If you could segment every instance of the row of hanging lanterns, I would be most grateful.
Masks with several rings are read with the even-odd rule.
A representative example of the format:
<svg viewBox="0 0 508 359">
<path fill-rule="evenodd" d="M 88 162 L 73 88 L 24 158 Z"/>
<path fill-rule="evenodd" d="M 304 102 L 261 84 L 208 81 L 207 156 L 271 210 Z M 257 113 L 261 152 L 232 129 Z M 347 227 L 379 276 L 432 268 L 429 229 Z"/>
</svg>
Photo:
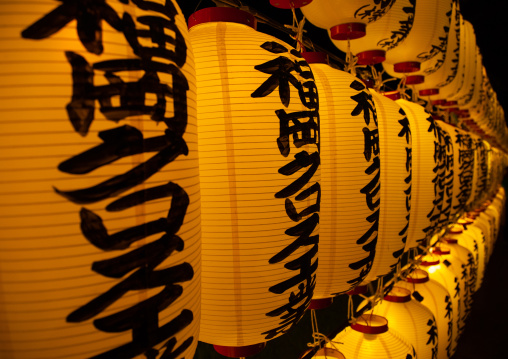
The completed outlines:
<svg viewBox="0 0 508 359">
<path fill-rule="evenodd" d="M 464 291 L 476 291 L 498 234 L 505 199 L 499 188 L 508 162 L 506 153 L 483 139 L 434 119 L 421 105 L 404 99 L 394 100 L 365 86 L 357 77 L 329 66 L 324 54 L 298 51 L 279 39 L 256 31 L 256 18 L 236 8 L 205 8 L 188 17 L 188 26 L 175 0 L 158 3 L 133 0 L 127 4 L 101 4 L 92 10 L 44 0 L 37 4 L 0 2 L 5 27 L 0 42 L 7 56 L 2 60 L 5 87 L 0 108 L 5 127 L 0 164 L 4 173 L 0 233 L 0 314 L 5 325 L 0 338 L 0 353 L 10 358 L 30 357 L 35 353 L 42 358 L 121 357 L 193 357 L 198 340 L 212 344 L 219 353 L 232 357 L 244 357 L 261 351 L 267 341 L 283 335 L 298 323 L 307 308 L 325 307 L 335 297 L 393 272 L 405 250 L 429 243 L 432 237 L 453 223 L 449 237 L 470 250 L 474 265 Z M 405 355 L 414 356 L 416 352 L 449 351 L 451 336 L 440 347 L 433 335 L 440 330 L 431 309 L 420 310 L 431 334 L 432 349 L 420 344 L 418 333 L 408 339 L 394 332 L 415 324 L 402 322 L 396 324 L 374 316 L 356 322 L 351 329 L 363 334 L 380 335 Z M 333 37 L 351 39 L 365 27 L 354 25 L 354 14 L 364 17 L 363 24 L 380 21 L 398 7 L 392 2 L 365 1 L 338 21 L 327 22 Z M 385 303 L 418 303 L 403 289 L 396 289 Z M 472 207 L 469 219 L 454 221 Z M 394 64 L 413 62 L 408 56 Z M 373 322 L 380 329 L 368 333 Z M 379 305 L 374 309 L 389 319 Z"/>
</svg>

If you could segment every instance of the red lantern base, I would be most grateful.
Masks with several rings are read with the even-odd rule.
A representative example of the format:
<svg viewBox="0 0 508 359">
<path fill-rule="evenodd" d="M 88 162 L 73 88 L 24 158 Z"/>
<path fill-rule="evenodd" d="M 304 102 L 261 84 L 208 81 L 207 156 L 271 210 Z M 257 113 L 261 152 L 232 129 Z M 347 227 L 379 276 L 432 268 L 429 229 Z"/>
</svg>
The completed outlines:
<svg viewBox="0 0 508 359">
<path fill-rule="evenodd" d="M 309 310 L 314 309 L 321 309 L 329 307 L 333 302 L 333 298 L 323 298 L 321 299 L 315 299 L 311 300 L 311 301 L 308 308 Z"/>
<path fill-rule="evenodd" d="M 408 277 L 407 275 L 406 279 L 408 283 L 414 283 L 419 284 L 424 283 L 429 281 L 429 276 L 427 272 L 423 270 L 419 269 L 415 269 Z"/>
<path fill-rule="evenodd" d="M 194 13 L 189 17 L 188 22 L 188 28 L 204 23 L 215 22 L 228 22 L 244 24 L 256 29 L 257 25 L 256 18 L 251 14 L 245 11 L 230 7 L 211 7 L 202 9 Z"/>
<path fill-rule="evenodd" d="M 367 51 L 361 52 L 356 55 L 357 59 L 358 59 L 357 64 L 362 66 L 369 65 L 374 65 L 380 63 L 381 63 L 386 60 L 385 59 L 386 52 L 383 50 L 370 50 L 372 51 Z"/>
<path fill-rule="evenodd" d="M 395 302 L 402 303 L 409 302 L 411 299 L 411 292 L 408 290 L 404 288 L 398 287 L 393 287 L 393 288 L 384 298 L 384 300 L 391 302 Z"/>
<path fill-rule="evenodd" d="M 446 100 L 442 99 L 438 100 L 431 101 L 431 104 L 437 106 L 443 106 L 446 102 Z"/>
<path fill-rule="evenodd" d="M 388 98 L 395 101 L 401 98 L 401 95 L 399 91 L 393 91 L 389 92 L 384 92 L 383 95 Z"/>
<path fill-rule="evenodd" d="M 362 23 L 345 23 L 334 26 L 330 29 L 331 38 L 335 40 L 351 40 L 360 38 L 366 35 L 366 24 Z"/>
<path fill-rule="evenodd" d="M 359 332 L 366 334 L 379 334 L 384 333 L 388 331 L 388 320 L 384 317 L 372 314 L 368 315 L 365 314 L 356 319 L 358 320 L 353 325 L 352 323 L 351 328 Z"/>
<path fill-rule="evenodd" d="M 394 64 L 394 71 L 398 73 L 408 73 L 415 72 L 420 70 L 420 62 L 400 62 L 402 63 L 398 63 Z"/>
<path fill-rule="evenodd" d="M 420 75 L 414 75 L 410 76 L 406 76 L 406 82 L 405 80 L 406 85 L 413 85 L 420 84 L 424 83 L 424 76 Z"/>
<path fill-rule="evenodd" d="M 430 96 L 439 94 L 439 89 L 437 88 L 430 88 L 432 89 L 428 89 L 420 90 L 419 93 L 420 96 Z M 444 103 L 444 100 L 440 100 L 443 101 Z M 439 99 L 438 101 L 440 101 Z"/>
<path fill-rule="evenodd" d="M 314 64 L 318 63 L 325 64 L 329 64 L 329 59 L 327 54 L 322 52 L 302 52 L 301 54 L 308 64 Z"/>
<path fill-rule="evenodd" d="M 277 8 L 284 9 L 299 8 L 309 4 L 314 0 L 270 0 L 270 4 L 275 7 Z"/>
<path fill-rule="evenodd" d="M 235 347 L 215 345 L 213 346 L 216 352 L 227 357 L 234 358 L 246 357 L 255 355 L 262 351 L 265 347 L 267 343 L 261 343 L 252 345 L 245 346 Z"/>
</svg>

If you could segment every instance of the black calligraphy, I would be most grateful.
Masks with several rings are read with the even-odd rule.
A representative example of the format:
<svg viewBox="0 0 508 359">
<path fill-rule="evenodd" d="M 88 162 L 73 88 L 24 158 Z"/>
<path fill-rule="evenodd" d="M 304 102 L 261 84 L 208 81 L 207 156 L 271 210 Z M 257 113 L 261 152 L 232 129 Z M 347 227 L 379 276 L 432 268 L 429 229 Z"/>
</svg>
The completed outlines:
<svg viewBox="0 0 508 359">
<path fill-rule="evenodd" d="M 293 155 L 293 159 L 278 170 L 280 175 L 289 177 L 299 172 L 299 177 L 284 188 L 274 194 L 275 198 L 284 199 L 284 207 L 289 218 L 297 224 L 286 230 L 284 234 L 297 238 L 268 261 L 274 265 L 286 260 L 300 248 L 310 248 L 298 258 L 289 261 L 283 266 L 288 270 L 298 272 L 294 276 L 270 287 L 269 291 L 275 294 L 283 294 L 290 290 L 288 303 L 267 313 L 268 317 L 279 317 L 281 321 L 277 327 L 263 333 L 270 339 L 286 332 L 301 319 L 312 298 L 316 284 L 317 256 L 319 237 L 315 232 L 318 225 L 321 193 L 320 185 L 315 179 L 315 175 L 320 165 L 319 146 L 319 106 L 317 89 L 311 69 L 298 51 L 289 49 L 276 42 L 266 42 L 260 46 L 268 52 L 279 56 L 255 67 L 255 69 L 270 76 L 250 95 L 254 98 L 266 97 L 278 89 L 278 95 L 282 105 L 287 108 L 292 100 L 291 92 L 296 90 L 299 100 L 306 110 L 287 113 L 285 109 L 276 110 L 275 114 L 279 121 L 279 135 L 275 142 L 282 157 L 288 157 L 293 149 L 315 147 L 315 151 L 310 153 L 303 149 Z M 316 201 L 298 213 L 294 201 L 300 202 L 310 197 L 315 195 Z"/>
</svg>

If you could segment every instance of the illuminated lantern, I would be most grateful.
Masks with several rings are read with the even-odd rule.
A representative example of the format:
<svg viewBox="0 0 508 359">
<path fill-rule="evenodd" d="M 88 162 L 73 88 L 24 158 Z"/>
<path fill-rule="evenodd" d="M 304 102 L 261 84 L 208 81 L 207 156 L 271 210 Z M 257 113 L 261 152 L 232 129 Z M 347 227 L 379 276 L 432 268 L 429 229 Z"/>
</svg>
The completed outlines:
<svg viewBox="0 0 508 359">
<path fill-rule="evenodd" d="M 354 39 L 363 37 L 366 32 L 366 24 L 373 22 L 384 16 L 395 2 L 395 0 L 380 1 L 378 0 L 349 0 L 345 1 L 329 0 L 314 0 L 309 4 L 300 8 L 304 15 L 313 25 L 330 31 L 332 39 L 341 40 Z"/>
<path fill-rule="evenodd" d="M 451 208 L 450 215 L 452 219 L 457 218 L 464 213 L 467 203 L 472 193 L 474 193 L 473 187 L 473 183 L 475 156 L 473 145 L 473 140 L 468 133 L 452 125 L 440 121 L 436 121 L 446 132 L 447 136 L 446 140 L 447 146 L 452 148 L 453 158 L 449 166 L 453 166 L 453 193 L 450 204 Z"/>
<path fill-rule="evenodd" d="M 348 291 L 363 281 L 373 265 L 377 251 L 380 210 L 380 159 L 380 140 L 378 134 L 378 117 L 372 97 L 361 81 L 348 73 L 334 69 L 328 65 L 326 55 L 319 53 L 303 53 L 314 74 L 320 101 L 320 123 L 323 134 L 320 139 L 321 171 L 320 242 L 320 255 L 314 299 L 329 298 Z"/>
<path fill-rule="evenodd" d="M 449 359 L 452 355 L 452 345 L 457 336 L 456 329 L 458 314 L 453 312 L 453 308 L 451 296 L 448 290 L 441 284 L 434 280 L 430 280 L 428 274 L 425 270 L 415 269 L 405 280 L 397 282 L 396 286 L 408 289 L 412 292 L 412 296 L 431 311 L 436 320 L 439 334 L 438 352 L 437 359 Z"/>
<path fill-rule="evenodd" d="M 451 296 L 453 312 L 456 319 L 454 330 L 454 340 L 452 340 L 451 352 L 452 356 L 455 353 L 458 339 L 463 332 L 466 316 L 466 308 L 470 307 L 472 290 L 469 281 L 469 273 L 468 268 L 464 271 L 463 265 L 466 265 L 463 261 L 451 255 L 445 251 L 439 252 L 424 256 L 419 268 L 426 270 L 429 275 L 429 278 L 441 284 L 447 289 Z"/>
<path fill-rule="evenodd" d="M 374 91 L 370 91 L 375 104 L 378 118 L 380 155 L 381 160 L 380 181 L 381 186 L 380 191 L 380 214 L 378 240 L 376 247 L 376 255 L 370 272 L 365 280 L 367 282 L 374 280 L 391 272 L 399 261 L 404 249 L 407 240 L 411 206 L 412 174 L 412 160 L 410 154 L 412 150 L 411 127 L 408 119 L 402 108 L 394 101 Z M 383 164 L 383 158 L 388 160 Z"/>
<path fill-rule="evenodd" d="M 194 63 L 185 21 L 176 2 L 168 0 L 165 5 L 111 2 L 96 2 L 4 1 L 0 6 L 3 28 L 0 42 L 3 50 L 0 113 L 4 121 L 1 160 L 3 187 L 0 234 L 1 339 L 0 354 L 3 358 L 109 358 L 166 357 L 193 358 L 198 339 L 200 312 L 200 212 Z"/>
<path fill-rule="evenodd" d="M 316 87 L 311 70 L 299 52 L 273 37 L 255 31 L 255 17 L 239 9 L 218 7 L 201 10 L 189 17 L 190 37 L 196 61 L 200 179 L 202 207 L 202 316 L 199 340 L 214 345 L 218 352 L 235 357 L 249 356 L 260 350 L 264 342 L 283 334 L 301 319 L 312 298 L 316 279 L 320 194 L 319 119 Z"/>
<path fill-rule="evenodd" d="M 403 335 L 406 339 L 415 349 L 418 359 L 431 359 L 436 357 L 438 349 L 438 328 L 434 316 L 430 310 L 415 300 L 411 298 L 411 292 L 407 289 L 395 286 L 384 298 L 384 300 L 379 303 L 370 311 L 366 314 L 375 314 L 386 318 L 391 329 Z"/>
<path fill-rule="evenodd" d="M 477 157 L 475 162 L 478 164 L 477 169 L 477 176 L 476 189 L 474 195 L 474 200 L 473 204 L 479 203 L 483 202 L 488 194 L 487 191 L 488 187 L 489 169 L 490 164 L 489 161 L 489 151 L 491 147 L 489 143 L 482 139 L 478 137 L 476 141 L 476 153 Z"/>
<path fill-rule="evenodd" d="M 440 156 L 433 155 L 437 148 L 436 143 L 440 146 L 440 142 L 434 120 L 420 105 L 404 100 L 399 99 L 395 102 L 404 110 L 409 121 L 412 137 L 412 151 L 411 155 L 412 161 L 412 169 L 411 208 L 407 239 L 405 248 L 408 249 L 414 247 L 430 238 L 439 228 L 440 214 L 438 210 L 443 207 L 438 201 L 434 183 L 440 180 L 444 182 L 444 177 L 447 175 L 441 171 L 434 172 L 434 168 L 439 165 L 445 160 Z M 443 198 L 439 202 L 443 202 Z"/>
<path fill-rule="evenodd" d="M 406 38 L 395 47 L 386 51 L 386 59 L 383 65 L 387 71 L 390 71 L 390 66 L 384 66 L 388 64 L 393 64 L 393 72 L 398 73 L 410 73 L 420 70 L 420 64 L 431 59 L 440 53 L 444 53 L 446 49 L 447 37 L 450 21 L 452 0 L 448 0 L 444 1 L 440 0 L 429 0 L 427 1 L 416 1 L 414 19 L 412 23 L 412 27 Z"/>
<path fill-rule="evenodd" d="M 411 0 L 397 0 L 392 6 L 388 12 L 380 19 L 367 25 L 368 31 L 365 36 L 348 42 L 341 40 L 334 40 L 329 29 L 328 33 L 331 40 L 336 47 L 346 54 L 349 51 L 356 56 L 358 65 L 370 65 L 383 62 L 385 58 L 386 51 L 396 46 L 407 37 L 412 26 L 415 10 L 415 2 Z"/>
<path fill-rule="evenodd" d="M 332 342 L 339 342 L 338 347 L 347 359 L 371 359 L 380 358 L 415 359 L 416 355 L 414 347 L 400 334 L 392 328 L 391 322 L 379 315 L 365 314 L 356 319 L 356 322 L 352 324 L 337 335 Z"/>
<path fill-rule="evenodd" d="M 419 91 L 419 96 L 426 100 L 435 101 L 435 104 L 442 104 L 446 97 L 442 96 L 441 92 L 447 94 L 451 93 L 462 84 L 463 78 L 463 66 L 458 66 L 463 64 L 465 53 L 465 42 L 461 40 L 464 35 L 464 21 L 455 3 L 453 7 L 454 12 L 452 13 L 446 46 L 446 51 L 443 65 L 439 69 L 432 73 L 425 74 L 425 82 L 415 85 L 415 90 Z M 446 91 L 440 91 L 444 86 L 448 86 Z"/>
<path fill-rule="evenodd" d="M 488 249 L 488 244 L 483 233 L 480 229 L 469 225 L 472 223 L 463 219 L 459 219 L 456 225 L 453 226 L 449 233 L 449 237 L 452 238 L 457 239 L 459 244 L 470 250 L 473 254 L 477 268 L 477 278 L 475 292 L 481 286 L 483 279 L 486 266 Z"/>
<path fill-rule="evenodd" d="M 343 354 L 335 349 L 326 347 L 319 349 L 312 357 L 312 359 L 346 359 Z M 300 357 L 303 358 L 309 353 L 305 353 L 305 354 Z"/>
</svg>

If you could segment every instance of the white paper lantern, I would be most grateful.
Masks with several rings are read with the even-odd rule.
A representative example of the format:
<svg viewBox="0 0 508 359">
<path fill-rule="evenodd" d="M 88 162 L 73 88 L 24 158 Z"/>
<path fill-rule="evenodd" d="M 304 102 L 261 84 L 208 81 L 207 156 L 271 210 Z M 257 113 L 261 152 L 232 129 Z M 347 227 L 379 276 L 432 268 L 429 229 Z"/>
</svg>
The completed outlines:
<svg viewBox="0 0 508 359">
<path fill-rule="evenodd" d="M 386 51 L 397 46 L 402 41 L 406 38 L 412 28 L 415 11 L 415 2 L 411 0 L 397 0 L 392 6 L 388 12 L 380 19 L 367 25 L 368 30 L 365 36 L 350 41 L 336 40 L 332 38 L 330 30 L 327 30 L 331 40 L 338 49 L 345 53 L 349 51 L 356 56 L 358 65 L 371 65 L 383 62 L 385 58 Z"/>
<path fill-rule="evenodd" d="M 349 0 L 345 1 L 337 0 L 313 0 L 311 3 L 301 8 L 302 13 L 315 26 L 325 29 L 330 30 L 332 38 L 338 40 L 356 39 L 365 35 L 366 31 L 366 24 L 373 22 L 384 16 L 395 2 L 395 0 L 386 0 L 382 1 L 376 0 Z"/>
<path fill-rule="evenodd" d="M 381 176 L 380 180 L 381 186 L 380 194 L 381 202 L 378 240 L 374 262 L 365 282 L 369 282 L 387 274 L 393 270 L 398 262 L 404 250 L 407 239 L 411 205 L 412 173 L 412 140 L 410 123 L 403 109 L 394 101 L 371 90 L 378 117 L 379 131 L 379 140 L 381 163 Z M 386 163 L 383 163 L 383 158 L 386 158 Z"/>
<path fill-rule="evenodd" d="M 262 348 L 262 343 L 285 333 L 300 320 L 312 298 L 316 279 L 320 193 L 319 121 L 317 90 L 310 67 L 296 50 L 271 36 L 256 32 L 254 16 L 235 8 L 210 8 L 201 10 L 189 17 L 190 37 L 196 61 L 199 151 L 202 210 L 202 316 L 199 340 L 213 344 L 219 352 L 232 356 L 248 356 Z"/>
<path fill-rule="evenodd" d="M 472 291 L 469 280 L 469 273 L 468 268 L 464 271 L 463 265 L 467 265 L 463 261 L 445 252 L 437 252 L 443 254 L 432 254 L 425 256 L 420 264 L 420 268 L 425 270 L 429 273 L 429 278 L 441 284 L 447 289 L 451 296 L 453 311 L 456 315 L 457 320 L 454 330 L 455 335 L 452 341 L 451 352 L 452 356 L 455 353 L 458 340 L 463 331 L 466 317 L 466 309 L 469 308 L 470 298 Z"/>
<path fill-rule="evenodd" d="M 437 357 L 439 333 L 434 316 L 430 310 L 412 298 L 409 290 L 395 286 L 387 296 L 370 311 L 366 314 L 373 314 L 383 316 L 388 320 L 390 328 L 401 334 L 415 349 L 418 359 L 431 359 Z"/>
<path fill-rule="evenodd" d="M 164 6 L 149 2 L 107 2 L 1 1 L 0 9 L 3 28 L 0 40 L 2 50 L 0 104 L 3 137 L 0 158 L 3 186 L 0 233 L 0 358 L 100 358 L 167 357 L 192 358 L 198 341 L 200 313 L 200 215 L 194 62 L 184 17 L 175 1 L 166 1 Z"/>
<path fill-rule="evenodd" d="M 373 359 L 380 358 L 411 359 L 416 358 L 416 353 L 414 347 L 404 338 L 402 334 L 392 329 L 390 324 L 386 318 L 378 315 L 365 314 L 356 319 L 355 323 L 345 329 L 336 336 L 332 341 L 342 343 L 337 345 L 347 359 Z"/>
<path fill-rule="evenodd" d="M 449 27 L 452 5 L 452 0 L 429 0 L 425 1 L 417 1 L 415 11 L 414 20 L 410 31 L 406 38 L 395 47 L 386 52 L 386 61 L 382 64 L 390 64 L 394 65 L 393 70 L 398 73 L 408 73 L 418 71 L 422 62 L 430 60 L 439 53 L 444 53 L 446 48 L 447 40 L 447 32 Z"/>
<path fill-rule="evenodd" d="M 437 204 L 442 207 L 444 199 L 442 196 L 438 204 L 437 197 L 438 193 L 435 188 L 435 184 L 447 175 L 441 171 L 435 173 L 433 169 L 441 164 L 434 161 L 442 161 L 443 159 L 439 157 L 434 157 L 434 151 L 439 148 L 436 143 L 440 146 L 434 120 L 420 105 L 404 100 L 398 100 L 396 101 L 406 114 L 409 121 L 412 135 L 412 170 L 411 209 L 406 246 L 406 250 L 416 246 L 426 240 L 431 238 L 432 234 L 439 229 L 440 214 L 436 209 Z"/>
<path fill-rule="evenodd" d="M 314 299 L 330 298 L 338 294 L 348 291 L 363 281 L 372 268 L 379 241 L 380 195 L 380 173 L 382 166 L 380 162 L 380 137 L 378 131 L 378 117 L 372 96 L 358 79 L 348 73 L 334 69 L 326 63 L 326 57 L 319 53 L 304 53 L 314 74 L 320 101 L 320 122 L 323 135 L 320 139 L 321 171 L 320 256 Z"/>
<path fill-rule="evenodd" d="M 431 311 L 436 320 L 439 334 L 438 350 L 437 359 L 447 359 L 452 356 L 452 350 L 453 342 L 457 336 L 456 330 L 457 326 L 458 314 L 453 312 L 453 308 L 451 296 L 449 292 L 443 285 L 436 281 L 430 279 L 428 274 L 425 270 L 415 269 L 406 279 L 396 283 L 397 287 L 405 288 L 411 291 L 413 297 Z"/>
</svg>

